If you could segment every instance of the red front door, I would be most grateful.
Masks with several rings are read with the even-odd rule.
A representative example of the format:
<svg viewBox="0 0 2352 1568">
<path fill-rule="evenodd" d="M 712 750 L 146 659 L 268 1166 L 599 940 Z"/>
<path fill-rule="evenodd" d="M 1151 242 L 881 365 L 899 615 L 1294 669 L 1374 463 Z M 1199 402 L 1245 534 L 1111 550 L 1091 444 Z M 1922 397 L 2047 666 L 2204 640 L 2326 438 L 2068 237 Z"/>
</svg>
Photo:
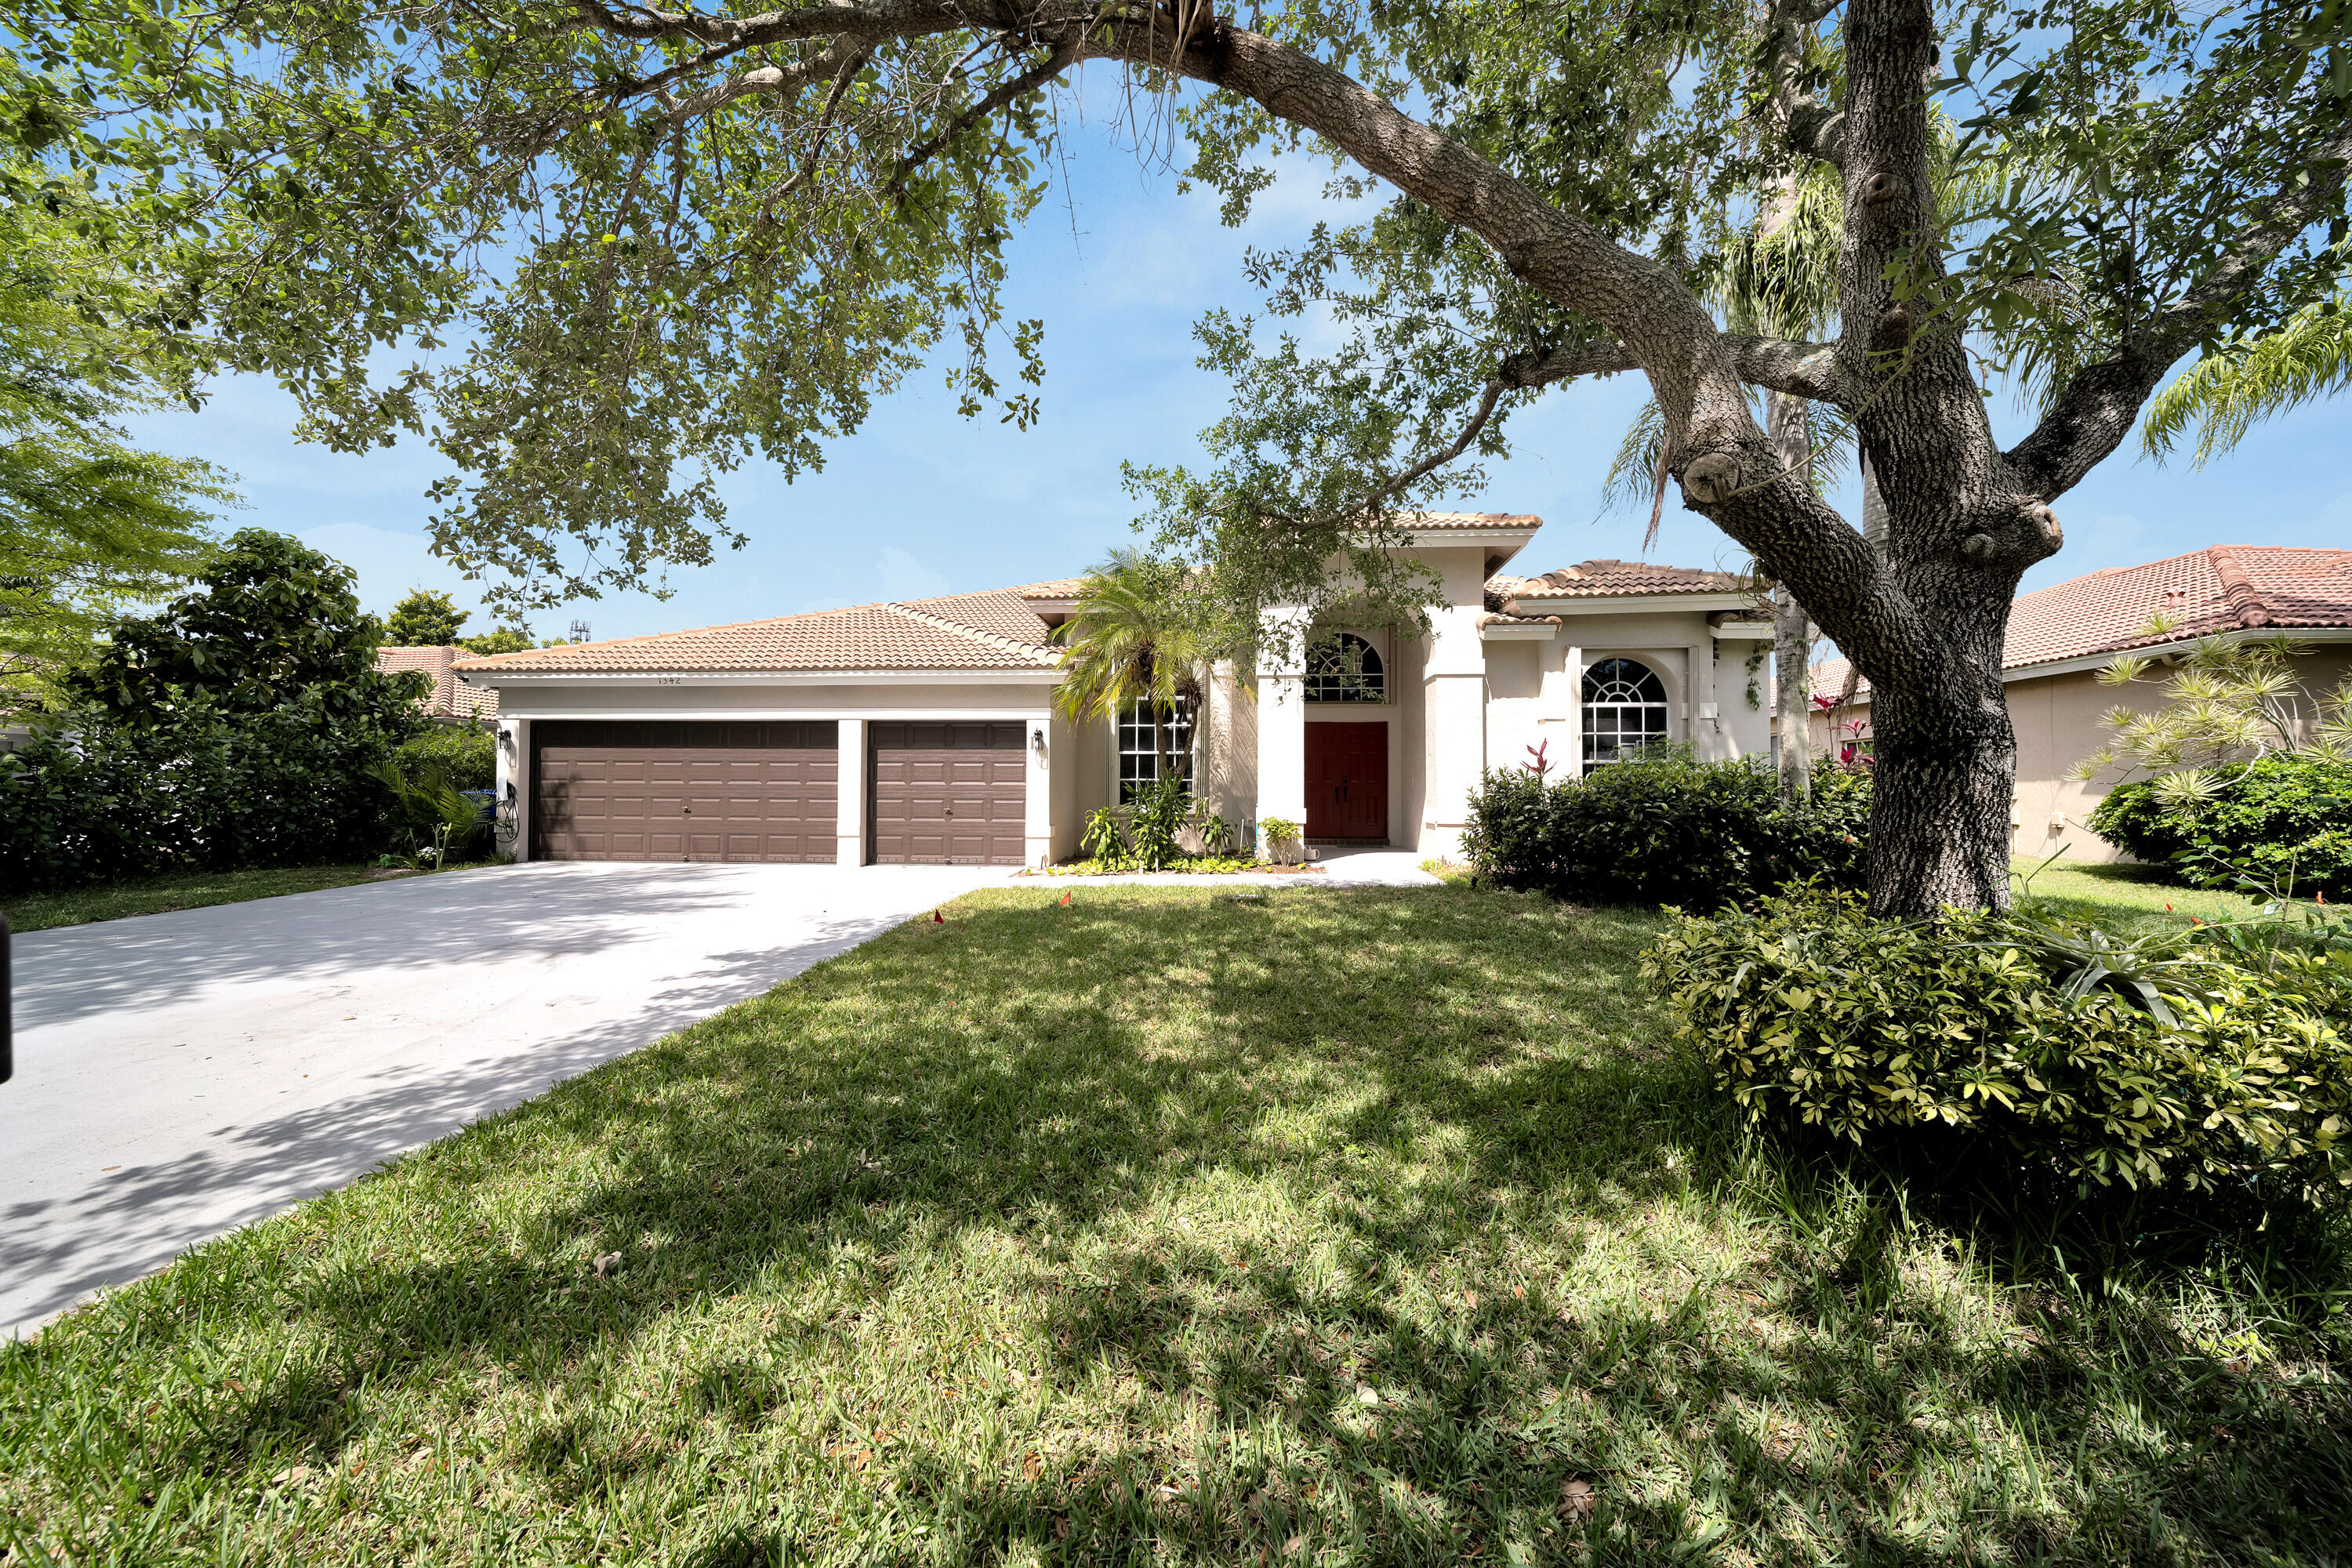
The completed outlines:
<svg viewBox="0 0 2352 1568">
<path fill-rule="evenodd" d="M 1387 773 L 1389 769 L 1386 722 L 1310 722 L 1306 725 L 1306 793 L 1307 806 L 1306 835 L 1310 839 L 1386 840 L 1388 834 Z"/>
</svg>

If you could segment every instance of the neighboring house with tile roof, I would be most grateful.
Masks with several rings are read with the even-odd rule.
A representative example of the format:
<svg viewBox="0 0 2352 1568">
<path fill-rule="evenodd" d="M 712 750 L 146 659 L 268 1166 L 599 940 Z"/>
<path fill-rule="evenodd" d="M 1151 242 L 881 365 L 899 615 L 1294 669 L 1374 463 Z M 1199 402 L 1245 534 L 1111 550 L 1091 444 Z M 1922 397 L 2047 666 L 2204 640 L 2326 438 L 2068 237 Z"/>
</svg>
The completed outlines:
<svg viewBox="0 0 2352 1568">
<path fill-rule="evenodd" d="M 1086 815 L 1150 782 L 1160 766 L 1148 712 L 1075 723 L 1053 710 L 1060 669 L 1053 632 L 1078 608 L 1086 580 L 1074 576 L 1005 589 L 854 606 L 646 637 L 457 660 L 457 679 L 498 693 L 501 784 L 518 819 L 518 847 L 529 858 L 1002 862 L 1031 865 L 1075 856 Z M 1300 822 L 1310 841 L 1383 843 L 1438 855 L 1457 849 L 1468 797 L 1486 767 L 1519 766 L 1538 746 L 1559 773 L 1601 764 L 1645 740 L 1689 741 L 1703 757 L 1747 755 L 1769 749 L 1769 720 L 1748 655 L 1771 638 L 1753 590 L 1731 575 L 1613 561 L 1591 561 L 1528 579 L 1501 574 L 1542 526 L 1529 514 L 1446 512 L 1403 519 L 1404 545 L 1444 584 L 1430 637 L 1340 622 L 1312 626 L 1297 655 L 1261 654 L 1253 679 L 1227 667 L 1213 672 L 1208 701 L 1170 756 L 1207 805 L 1244 833 L 1269 816 Z"/>
<path fill-rule="evenodd" d="M 2328 692 L 2352 673 L 2352 550 L 2225 544 L 2132 567 L 2107 568 L 2017 598 L 2004 644 L 2004 684 L 2021 749 L 2011 842 L 2019 854 L 2049 854 L 2066 845 L 2069 856 L 2100 860 L 2123 858 L 2087 828 L 2087 817 L 2110 787 L 2129 776 L 2119 769 L 2088 783 L 2072 777 L 2074 769 L 2109 742 L 2102 715 L 2119 705 L 2147 710 L 2160 705 L 2160 678 L 2121 688 L 2100 684 L 2096 676 L 2122 653 L 2153 655 L 2162 668 L 2199 637 L 2289 635 L 2309 646 L 2299 672 L 2308 691 Z M 1851 676 L 1848 662 L 1839 658 L 1814 666 L 1810 685 L 1817 697 L 1835 699 Z M 1869 683 L 1858 680 L 1846 722 L 1868 718 Z M 1816 715 L 1813 738 L 1817 749 L 1830 745 L 1829 721 Z"/>
<path fill-rule="evenodd" d="M 499 709 L 496 689 L 468 685 L 456 678 L 454 663 L 467 654 L 457 646 L 380 646 L 377 650 L 377 668 L 390 674 L 414 669 L 425 671 L 435 684 L 425 703 L 428 713 L 438 721 L 453 724 L 495 720 Z"/>
</svg>

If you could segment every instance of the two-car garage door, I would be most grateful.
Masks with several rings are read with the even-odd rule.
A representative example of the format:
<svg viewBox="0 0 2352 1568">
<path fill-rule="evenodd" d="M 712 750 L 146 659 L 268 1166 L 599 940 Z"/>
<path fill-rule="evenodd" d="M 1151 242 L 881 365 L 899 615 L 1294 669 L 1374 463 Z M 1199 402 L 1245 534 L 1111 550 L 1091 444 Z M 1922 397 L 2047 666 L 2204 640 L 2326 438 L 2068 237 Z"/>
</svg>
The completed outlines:
<svg viewBox="0 0 2352 1568">
<path fill-rule="evenodd" d="M 541 721 L 532 725 L 532 858 L 551 859 L 829 862 L 836 857 L 838 726 L 832 722 L 735 722 Z"/>
<path fill-rule="evenodd" d="M 532 725 L 532 856 L 538 859 L 832 861 L 838 847 L 838 725 L 829 721 L 717 722 L 541 721 Z M 872 858 L 880 863 L 1023 863 L 1025 845 L 1025 726 L 1018 723 L 878 722 L 869 725 L 867 823 Z"/>
</svg>

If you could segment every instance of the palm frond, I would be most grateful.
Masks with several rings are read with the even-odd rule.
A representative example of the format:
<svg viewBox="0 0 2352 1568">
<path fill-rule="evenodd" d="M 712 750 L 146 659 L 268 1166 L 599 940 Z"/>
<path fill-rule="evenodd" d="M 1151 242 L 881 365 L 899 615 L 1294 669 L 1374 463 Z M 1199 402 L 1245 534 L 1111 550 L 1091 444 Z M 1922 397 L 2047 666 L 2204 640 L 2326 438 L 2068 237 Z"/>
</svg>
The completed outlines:
<svg viewBox="0 0 2352 1568">
<path fill-rule="evenodd" d="M 2302 310 L 2275 332 L 2231 342 L 2199 362 L 2150 401 L 2142 436 L 2143 449 L 2161 460 L 2193 425 L 2199 428 L 2191 462 L 2200 467 L 2235 446 L 2256 423 L 2303 404 L 2333 395 L 2352 378 L 2352 298 L 2342 296 Z"/>
</svg>

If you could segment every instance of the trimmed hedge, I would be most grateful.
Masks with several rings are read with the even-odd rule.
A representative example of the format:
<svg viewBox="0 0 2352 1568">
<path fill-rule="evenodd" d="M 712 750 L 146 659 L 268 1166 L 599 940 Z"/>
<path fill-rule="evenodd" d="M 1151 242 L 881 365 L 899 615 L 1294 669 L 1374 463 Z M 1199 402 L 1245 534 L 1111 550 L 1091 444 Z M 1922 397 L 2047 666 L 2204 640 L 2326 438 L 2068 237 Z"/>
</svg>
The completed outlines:
<svg viewBox="0 0 2352 1568">
<path fill-rule="evenodd" d="M 1824 768 L 1815 772 L 1811 801 L 1793 810 L 1782 806 L 1774 773 L 1759 760 L 1702 763 L 1671 753 L 1599 768 L 1581 780 L 1549 784 L 1523 769 L 1489 772 L 1473 802 L 1464 847 L 1474 866 L 1507 887 L 1538 890 L 1587 902 L 1669 904 L 1705 910 L 1805 878 L 1844 888 L 1863 885 L 1870 795 L 1869 774 L 1857 769 Z"/>
<path fill-rule="evenodd" d="M 2144 861 L 2167 864 L 2192 883 L 2209 887 L 2234 887 L 2243 879 L 2283 890 L 2290 880 L 2299 895 L 2320 889 L 2338 900 L 2352 899 L 2352 762 L 2315 752 L 2268 754 L 2249 763 L 2229 764 L 2210 770 L 2221 782 L 2217 797 L 2196 805 L 2167 805 L 2146 780 L 2118 785 L 2095 808 L 2088 824 L 2104 840 Z"/>
<path fill-rule="evenodd" d="M 2137 1187 L 2283 1182 L 2309 1199 L 2352 1183 L 2345 1140 L 2352 1123 L 2352 952 L 2278 941 L 2279 931 L 2188 930 L 2126 945 L 2089 928 L 2031 914 L 1949 913 L 1935 921 L 1873 921 L 1857 896 L 1811 891 L 1765 900 L 1759 912 L 1679 918 L 1645 954 L 1643 971 L 1662 986 L 1682 1037 L 1707 1054 L 1722 1085 L 1753 1119 L 1810 1123 L 1853 1141 L 1932 1125 L 2008 1145 L 2024 1172 Z"/>
<path fill-rule="evenodd" d="M 0 760 L 0 884 L 25 890 L 55 889 L 177 869 L 216 869 L 368 858 L 378 853 L 392 832 L 390 793 L 371 772 L 391 754 L 394 739 L 364 721 L 331 721 L 307 707 L 235 716 L 192 705 L 151 726 L 120 725 L 92 711 L 74 715 Z"/>
</svg>

